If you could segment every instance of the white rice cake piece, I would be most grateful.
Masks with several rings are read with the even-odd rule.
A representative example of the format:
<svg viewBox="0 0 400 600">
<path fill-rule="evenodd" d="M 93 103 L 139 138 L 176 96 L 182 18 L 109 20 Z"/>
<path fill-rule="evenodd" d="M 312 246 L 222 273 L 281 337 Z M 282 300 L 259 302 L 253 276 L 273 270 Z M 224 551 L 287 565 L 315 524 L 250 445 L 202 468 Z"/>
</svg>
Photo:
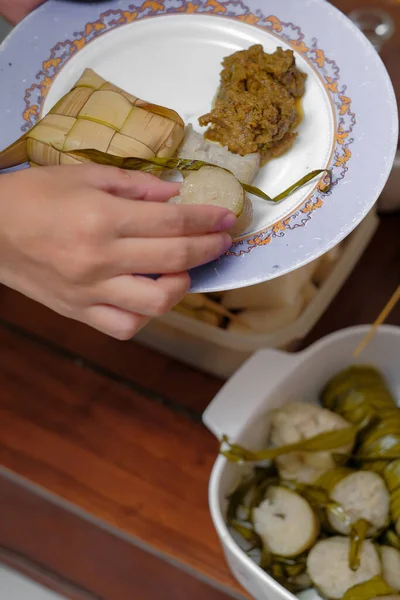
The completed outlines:
<svg viewBox="0 0 400 600">
<path fill-rule="evenodd" d="M 243 157 L 237 154 L 233 154 L 226 148 L 217 143 L 208 141 L 199 133 L 193 130 L 192 125 L 187 125 L 184 140 L 178 152 L 178 158 L 200 160 L 230 170 L 240 182 L 251 184 L 257 176 L 260 166 L 260 155 L 257 153 L 249 154 Z"/>
<path fill-rule="evenodd" d="M 270 441 L 275 446 L 282 446 L 295 443 L 331 431 L 343 429 L 351 425 L 339 415 L 321 407 L 306 403 L 295 402 L 287 404 L 280 409 L 271 413 Z M 277 457 L 276 462 L 281 478 L 307 484 L 312 484 L 325 472 L 335 467 L 336 464 L 331 451 L 322 451 L 320 452 L 294 452 Z M 351 451 L 352 445 L 335 449 L 335 453 L 345 453 Z"/>
<path fill-rule="evenodd" d="M 321 592 L 324 597 L 334 600 L 340 600 L 349 589 L 357 585 L 368 581 L 374 577 L 381 574 L 382 568 L 378 551 L 370 540 L 364 541 L 360 555 L 360 567 L 354 572 L 349 566 L 349 557 L 350 543 L 348 538 L 336 536 L 320 541 L 311 550 L 307 559 L 307 571 L 316 588 Z"/>
<path fill-rule="evenodd" d="M 383 479 L 377 473 L 370 471 L 358 471 L 348 475 L 336 484 L 330 495 L 331 499 L 340 504 L 348 517 L 350 521 L 344 520 L 338 515 L 331 511 L 326 512 L 331 525 L 336 532 L 345 535 L 350 535 L 352 525 L 362 518 L 372 525 L 368 532 L 368 537 L 374 537 L 389 524 L 390 496 Z M 399 585 L 398 589 L 400 590 L 400 558 L 398 559 L 399 575 Z"/>
<path fill-rule="evenodd" d="M 319 534 L 320 527 L 319 522 L 313 510 L 307 501 L 300 495 L 284 487 L 278 486 L 271 486 L 267 491 L 265 500 L 253 512 L 254 529 L 261 538 L 267 549 L 274 554 L 284 557 L 295 557 L 307 550 L 314 544 Z"/>
</svg>

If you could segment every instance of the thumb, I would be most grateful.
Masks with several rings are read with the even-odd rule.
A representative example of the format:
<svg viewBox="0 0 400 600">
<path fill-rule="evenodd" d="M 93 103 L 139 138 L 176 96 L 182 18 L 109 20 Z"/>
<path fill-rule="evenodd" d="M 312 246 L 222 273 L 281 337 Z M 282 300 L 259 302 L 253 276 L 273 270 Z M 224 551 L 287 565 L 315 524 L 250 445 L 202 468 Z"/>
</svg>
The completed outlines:
<svg viewBox="0 0 400 600">
<path fill-rule="evenodd" d="M 131 171 L 108 166 L 95 165 L 95 169 L 90 174 L 90 178 L 95 186 L 110 194 L 122 198 L 155 202 L 165 202 L 179 193 L 180 184 L 163 181 L 152 175 L 136 171 Z"/>
</svg>

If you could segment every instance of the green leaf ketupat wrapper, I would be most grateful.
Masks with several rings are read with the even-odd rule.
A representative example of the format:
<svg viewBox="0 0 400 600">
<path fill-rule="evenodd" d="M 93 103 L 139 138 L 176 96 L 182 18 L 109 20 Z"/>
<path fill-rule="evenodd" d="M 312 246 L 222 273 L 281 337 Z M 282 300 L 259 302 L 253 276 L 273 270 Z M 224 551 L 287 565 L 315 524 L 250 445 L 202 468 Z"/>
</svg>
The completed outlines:
<svg viewBox="0 0 400 600">
<path fill-rule="evenodd" d="M 236 444 L 230 444 L 226 437 L 222 438 L 220 453 L 232 462 L 254 462 L 266 460 L 272 460 L 279 456 L 299 451 L 304 452 L 316 452 L 332 450 L 354 443 L 359 430 L 358 426 L 352 426 L 341 429 L 327 432 L 295 443 L 277 447 L 264 449 L 259 451 L 252 451 Z"/>
<path fill-rule="evenodd" d="M 155 174 L 163 171 L 176 170 L 182 173 L 194 171 L 197 171 L 204 167 L 211 167 L 222 168 L 207 162 L 199 160 L 184 159 L 176 158 L 160 158 L 158 157 L 146 159 L 134 157 L 121 157 L 113 155 L 93 149 L 82 149 L 68 152 L 69 155 L 85 159 L 95 163 L 109 166 L 113 166 L 129 170 L 135 170 Z M 306 175 L 286 190 L 274 198 L 271 197 L 257 187 L 241 182 L 239 182 L 244 190 L 249 193 L 267 201 L 276 203 L 288 197 L 306 185 L 318 176 L 324 173 L 327 175 L 328 181 L 324 186 L 322 191 L 325 193 L 330 190 L 332 182 L 331 170 L 323 169 L 321 170 L 315 170 Z M 228 172 L 233 175 L 228 169 L 222 169 Z"/>
<path fill-rule="evenodd" d="M 384 534 L 383 538 L 383 542 L 387 545 L 392 547 L 398 550 L 400 550 L 400 536 L 398 536 L 393 530 L 389 530 Z"/>
<path fill-rule="evenodd" d="M 371 524 L 364 519 L 360 519 L 355 523 L 353 524 L 351 529 L 350 536 L 349 564 L 351 570 L 356 571 L 360 566 L 360 555 L 362 548 L 363 543 L 367 537 L 367 534 Z"/>
<path fill-rule="evenodd" d="M 370 580 L 350 588 L 344 595 L 342 600 L 370 600 L 384 596 L 396 595 L 396 592 L 385 582 L 381 576 L 376 576 Z"/>
<path fill-rule="evenodd" d="M 348 421 L 354 424 L 359 424 L 367 422 L 396 408 L 396 404 L 381 374 L 373 367 L 362 365 L 351 367 L 340 372 L 328 382 L 321 394 L 321 402 L 322 406 L 339 414 Z"/>
<path fill-rule="evenodd" d="M 106 81 L 91 69 L 85 69 L 78 81 L 31 129 L 18 140 L 0 152 L 0 169 L 8 168 L 27 162 L 35 166 L 54 166 L 68 164 L 78 164 L 82 162 L 68 154 L 70 150 L 92 147 L 120 156 L 136 155 L 143 158 L 162 157 L 169 157 L 175 154 L 184 137 L 185 125 L 180 116 L 173 110 L 147 102 Z"/>
</svg>

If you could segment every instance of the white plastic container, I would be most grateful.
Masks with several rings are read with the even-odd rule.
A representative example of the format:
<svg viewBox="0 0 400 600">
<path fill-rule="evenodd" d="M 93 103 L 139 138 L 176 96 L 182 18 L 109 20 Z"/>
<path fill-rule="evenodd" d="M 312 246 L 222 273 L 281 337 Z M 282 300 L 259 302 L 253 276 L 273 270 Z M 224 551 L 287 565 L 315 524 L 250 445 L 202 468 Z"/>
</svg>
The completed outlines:
<svg viewBox="0 0 400 600">
<path fill-rule="evenodd" d="M 264 448 L 268 433 L 268 412 L 294 400 L 316 402 L 320 391 L 329 378 L 342 369 L 354 364 L 370 364 L 376 366 L 385 376 L 395 397 L 400 401 L 400 327 L 382 326 L 357 361 L 353 359 L 352 353 L 368 330 L 368 325 L 344 330 L 324 338 L 304 351 L 296 354 L 290 354 L 268 349 L 259 351 L 229 380 L 203 414 L 203 423 L 220 439 L 225 433 L 230 439 L 253 449 Z M 209 502 L 212 518 L 230 568 L 235 578 L 256 600 L 293 600 L 294 596 L 258 567 L 240 548 L 232 538 L 225 523 L 226 498 L 238 482 L 240 475 L 239 467 L 220 456 L 215 463 L 209 483 Z M 314 600 L 319 596 L 312 590 L 306 597 Z"/>
<path fill-rule="evenodd" d="M 272 334 L 239 334 L 215 327 L 172 311 L 163 317 L 153 321 L 143 330 L 136 335 L 135 340 L 190 365 L 223 378 L 228 378 L 255 352 L 261 348 L 273 348 L 286 349 L 295 342 L 304 338 L 314 326 L 330 304 L 352 271 L 365 250 L 377 228 L 378 220 L 373 210 L 349 237 L 344 250 L 332 272 L 308 306 L 294 323 Z"/>
</svg>

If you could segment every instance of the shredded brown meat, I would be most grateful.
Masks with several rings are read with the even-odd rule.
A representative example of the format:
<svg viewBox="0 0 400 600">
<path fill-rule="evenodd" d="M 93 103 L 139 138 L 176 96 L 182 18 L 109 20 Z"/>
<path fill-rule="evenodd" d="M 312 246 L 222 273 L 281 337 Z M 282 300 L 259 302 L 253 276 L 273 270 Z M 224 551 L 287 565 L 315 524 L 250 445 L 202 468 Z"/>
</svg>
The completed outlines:
<svg viewBox="0 0 400 600">
<path fill-rule="evenodd" d="M 205 137 L 227 147 L 232 152 L 242 155 L 260 151 L 264 163 L 271 158 L 281 155 L 290 148 L 297 134 L 293 131 L 301 120 L 298 110 L 298 99 L 304 95 L 306 75 L 297 69 L 293 52 L 279 48 L 272 54 L 265 54 L 261 45 L 254 45 L 247 50 L 237 52 L 224 59 L 219 92 L 214 107 L 211 112 L 199 118 L 199 123 L 203 126 L 210 125 Z"/>
</svg>

